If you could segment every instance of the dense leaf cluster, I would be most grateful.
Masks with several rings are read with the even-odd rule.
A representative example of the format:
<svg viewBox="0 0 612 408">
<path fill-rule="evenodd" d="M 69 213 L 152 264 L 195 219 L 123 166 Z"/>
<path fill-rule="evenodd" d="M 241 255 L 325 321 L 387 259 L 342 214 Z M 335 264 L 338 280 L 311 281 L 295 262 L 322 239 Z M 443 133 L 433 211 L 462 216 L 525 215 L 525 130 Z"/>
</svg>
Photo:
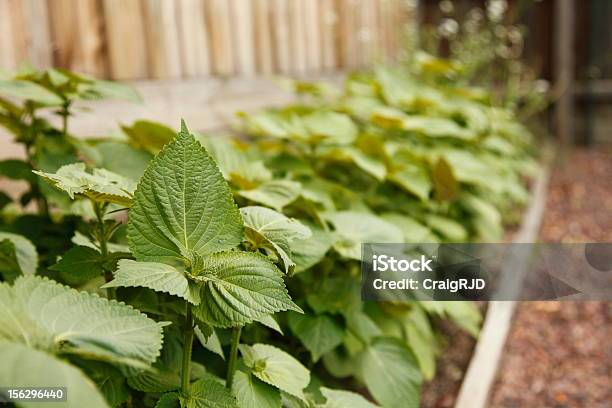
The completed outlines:
<svg viewBox="0 0 612 408">
<path fill-rule="evenodd" d="M 372 72 L 349 75 L 341 92 L 325 84 L 291 83 L 301 95 L 300 103 L 242 116 L 242 127 L 232 138 L 191 134 L 184 123 L 178 133 L 160 124 L 144 121 L 122 127 L 121 137 L 84 141 L 71 137 L 65 120 L 61 130 L 35 115 L 38 110 L 58 106 L 64 119 L 75 97 L 130 95 L 119 87 L 59 70 L 23 74 L 0 81 L 0 121 L 28 150 L 28 160 L 0 162 L 0 174 L 30 182 L 30 195 L 39 201 L 39 216 L 28 214 L 26 198 L 20 205 L 5 200 L 0 246 L 0 303 L 6 312 L 0 318 L 0 353 L 7 366 L 0 374 L 0 383 L 18 386 L 68 385 L 69 406 L 256 407 L 373 407 L 363 394 L 385 407 L 418 406 L 421 383 L 433 377 L 441 340 L 434 327 L 437 319 L 449 319 L 476 336 L 481 316 L 473 304 L 465 302 L 362 303 L 359 264 L 362 242 L 433 242 L 501 239 L 504 225 L 527 198 L 524 181 L 534 169 L 529 132 L 513 118 L 513 112 L 491 106 L 484 92 L 394 68 L 381 67 Z"/>
</svg>

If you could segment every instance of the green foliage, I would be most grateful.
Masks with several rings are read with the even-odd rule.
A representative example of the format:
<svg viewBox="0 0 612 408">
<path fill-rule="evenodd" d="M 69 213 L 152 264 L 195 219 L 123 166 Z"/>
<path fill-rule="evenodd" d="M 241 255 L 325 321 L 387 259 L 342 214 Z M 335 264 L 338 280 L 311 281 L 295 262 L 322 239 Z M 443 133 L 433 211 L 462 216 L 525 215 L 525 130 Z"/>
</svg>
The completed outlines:
<svg viewBox="0 0 612 408">
<path fill-rule="evenodd" d="M 363 355 L 360 368 L 361 375 L 371 394 L 385 407 L 403 407 L 408 406 L 415 407 L 419 405 L 419 391 L 422 379 L 417 364 L 413 355 L 406 345 L 395 339 L 385 338 L 380 338 L 374 340 L 366 349 Z"/>
<path fill-rule="evenodd" d="M 0 232 L 0 271 L 5 281 L 12 282 L 18 276 L 22 274 L 29 275 L 35 274 L 38 266 L 38 256 L 36 248 L 27 238 L 16 234 L 4 232 Z"/>
<path fill-rule="evenodd" d="M 81 163 L 76 163 L 60 167 L 54 174 L 37 171 L 33 172 L 42 177 L 57 188 L 66 192 L 73 200 L 76 195 L 81 195 L 95 201 L 120 204 L 126 206 L 131 205 L 134 191 L 136 186 L 135 183 L 128 179 L 104 169 L 94 169 L 92 173 L 87 172 L 85 164 Z"/>
<path fill-rule="evenodd" d="M 252 346 L 240 345 L 240 351 L 244 359 L 244 363 L 251 371 L 254 376 L 263 381 L 281 390 L 301 399 L 305 398 L 303 391 L 310 382 L 310 372 L 299 361 L 287 353 L 275 347 L 264 344 L 255 344 Z"/>
<path fill-rule="evenodd" d="M 421 55 L 403 69 L 383 68 L 348 76 L 342 91 L 325 84 L 293 82 L 289 85 L 304 96 L 298 104 L 241 115 L 244 129 L 239 138 L 192 135 L 183 123 L 178 134 L 166 126 L 145 120 L 123 127 L 123 138 L 84 140 L 70 136 L 68 122 L 74 100 L 108 96 L 130 98 L 134 95 L 124 87 L 59 70 L 22 72 L 0 83 L 0 121 L 26 148 L 28 159 L 0 161 L 0 176 L 30 183 L 18 207 L 0 194 L 0 216 L 4 222 L 0 238 L 0 299 L 5 313 L 0 318 L 0 351 L 10 370 L 0 373 L 1 382 L 30 385 L 31 378 L 43 383 L 80 387 L 70 406 L 217 407 L 369 407 L 418 406 L 421 382 L 432 378 L 441 345 L 436 327 L 438 318 L 450 320 L 476 337 L 482 316 L 471 302 L 361 303 L 359 262 L 362 242 L 456 242 L 501 239 L 509 214 L 527 200 L 523 180 L 534 173 L 530 136 L 508 107 L 493 106 L 486 94 L 446 79 L 461 72 L 461 64 Z M 59 129 L 38 114 L 50 109 L 63 120 Z M 36 202 L 40 215 L 20 214 L 31 200 Z M 25 367 L 41 367 L 34 377 L 16 367 L 21 360 Z M 87 291 L 77 292 L 53 280 Z"/>
<path fill-rule="evenodd" d="M 21 387 L 25 388 L 38 387 L 43 383 L 47 387 L 65 387 L 71 391 L 67 393 L 67 406 L 74 407 L 85 406 L 95 408 L 104 408 L 108 406 L 101 393 L 91 380 L 78 368 L 44 351 L 34 349 L 24 344 L 0 340 L 0 356 L 3 362 L 3 368 L 0 372 L 0 380 L 2 384 L 10 384 L 14 387 Z M 20 403 L 20 406 L 29 407 L 39 406 L 38 401 L 28 403 Z"/>
<path fill-rule="evenodd" d="M 236 251 L 216 253 L 206 257 L 199 273 L 192 276 L 195 281 L 201 283 L 201 303 L 194 309 L 194 313 L 197 317 L 214 326 L 221 327 L 229 327 L 246 324 L 261 318 L 268 314 L 286 310 L 302 311 L 299 307 L 292 302 L 284 286 L 282 274 L 271 262 L 261 255 L 253 253 Z"/>
<path fill-rule="evenodd" d="M 74 354 L 89 358 L 142 368 L 154 361 L 158 355 L 162 342 L 162 323 L 155 322 L 131 307 L 66 287 L 46 279 L 30 276 L 17 278 L 13 286 L 0 284 L 0 299 L 4 312 L 1 318 L 0 339 L 26 344 L 31 347 L 43 350 L 51 350 L 61 354 Z M 56 319 L 60 314 L 63 319 Z"/>
<path fill-rule="evenodd" d="M 238 245 L 242 238 L 242 220 L 239 211 L 232 198 L 230 190 L 213 160 L 183 125 L 176 139 L 165 147 L 155 158 L 142 176 L 135 193 L 133 207 L 130 212 L 128 235 L 131 250 L 137 260 L 170 262 L 183 259 L 190 259 L 195 255 L 203 256 L 215 252 L 230 249 Z"/>
</svg>

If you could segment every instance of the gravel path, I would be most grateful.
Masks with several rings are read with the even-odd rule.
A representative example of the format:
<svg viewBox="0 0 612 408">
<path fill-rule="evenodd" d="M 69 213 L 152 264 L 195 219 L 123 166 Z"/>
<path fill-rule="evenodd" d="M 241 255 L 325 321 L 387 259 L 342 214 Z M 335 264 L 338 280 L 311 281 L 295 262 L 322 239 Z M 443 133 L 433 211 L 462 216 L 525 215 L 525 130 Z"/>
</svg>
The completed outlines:
<svg viewBox="0 0 612 408">
<path fill-rule="evenodd" d="M 518 307 L 505 349 L 490 401 L 490 407 L 518 408 L 563 407 L 599 408 L 612 407 L 612 302 L 523 302 Z M 612 148 L 599 148 L 590 150 L 578 149 L 569 154 L 563 167 L 553 172 L 540 238 L 543 242 L 612 242 Z"/>
</svg>

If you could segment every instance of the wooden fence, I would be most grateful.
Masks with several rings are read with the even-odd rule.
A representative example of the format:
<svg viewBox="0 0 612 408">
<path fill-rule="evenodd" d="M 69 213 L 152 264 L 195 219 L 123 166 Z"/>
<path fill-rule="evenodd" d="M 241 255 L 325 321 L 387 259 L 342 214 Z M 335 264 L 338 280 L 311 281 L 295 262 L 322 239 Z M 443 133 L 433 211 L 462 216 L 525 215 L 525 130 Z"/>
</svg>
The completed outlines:
<svg viewBox="0 0 612 408">
<path fill-rule="evenodd" d="M 399 0 L 0 0 L 0 68 L 11 69 L 26 61 L 37 67 L 58 66 L 107 78 L 122 79 L 152 79 L 212 76 L 248 76 L 274 74 L 309 74 L 363 66 L 377 61 L 395 58 L 400 50 L 403 28 L 413 17 L 408 1 Z"/>
</svg>

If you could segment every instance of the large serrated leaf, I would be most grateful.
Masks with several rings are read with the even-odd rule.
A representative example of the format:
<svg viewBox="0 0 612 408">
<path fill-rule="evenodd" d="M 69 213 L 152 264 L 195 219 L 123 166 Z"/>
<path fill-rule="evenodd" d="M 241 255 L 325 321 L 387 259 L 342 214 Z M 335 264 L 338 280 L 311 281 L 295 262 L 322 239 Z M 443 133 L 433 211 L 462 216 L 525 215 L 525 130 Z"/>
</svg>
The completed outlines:
<svg viewBox="0 0 612 408">
<path fill-rule="evenodd" d="M 211 375 L 206 375 L 203 379 L 199 380 L 192 384 L 189 396 L 183 398 L 183 402 L 182 406 L 186 408 L 237 408 L 236 400 L 229 390 L 219 383 Z"/>
<path fill-rule="evenodd" d="M 281 272 L 265 257 L 256 253 L 246 252 L 227 252 L 214 254 L 204 258 L 202 272 L 192 277 L 202 283 L 201 296 L 201 302 L 198 306 L 193 308 L 195 315 L 203 321 L 216 327 L 229 327 L 246 324 L 272 313 L 287 310 L 302 310 L 291 301 L 284 284 Z"/>
<path fill-rule="evenodd" d="M 103 288 L 116 287 L 145 287 L 160 292 L 164 292 L 181 297 L 195 305 L 200 303 L 199 289 L 195 283 L 189 281 L 183 272 L 177 268 L 169 265 L 155 262 L 141 262 L 125 259 L 118 261 L 118 267 L 114 274 L 114 279 L 103 286 Z"/>
<path fill-rule="evenodd" d="M 0 361 L 2 361 L 2 370 L 0 370 L 0 384 L 9 385 L 14 388 L 24 388 L 41 387 L 42 383 L 46 387 L 66 387 L 66 401 L 62 406 L 73 408 L 87 407 L 92 408 L 107 408 L 108 406 L 104 398 L 94 384 L 85 374 L 75 367 L 43 351 L 33 349 L 23 344 L 0 340 Z M 40 402 L 25 402 L 18 403 L 22 407 L 40 407 Z"/>
<path fill-rule="evenodd" d="M 194 253 L 201 256 L 233 248 L 241 242 L 243 226 L 239 211 L 233 200 L 230 189 L 213 160 L 197 140 L 190 134 L 183 123 L 181 131 L 173 142 L 165 146 L 152 162 L 141 179 L 134 195 L 134 203 L 130 213 L 128 228 L 128 241 L 133 254 L 138 260 L 170 262 L 189 257 Z"/>
<path fill-rule="evenodd" d="M 124 177 L 104 169 L 93 169 L 92 173 L 86 172 L 86 167 L 84 163 L 75 163 L 60 167 L 56 173 L 47 173 L 40 171 L 34 171 L 34 173 L 42 177 L 57 188 L 66 192 L 70 197 L 74 199 L 75 195 L 81 195 L 89 198 L 95 201 L 109 202 L 127 206 L 131 205 L 133 192 L 136 186 L 134 182 Z"/>
<path fill-rule="evenodd" d="M 292 331 L 310 352 L 312 357 L 312 362 L 317 362 L 321 356 L 341 344 L 345 334 L 343 329 L 337 322 L 327 315 L 305 315 L 294 313 L 289 313 L 288 323 Z"/>
<path fill-rule="evenodd" d="M 232 391 L 236 398 L 238 403 L 241 408 L 281 408 L 281 396 L 279 390 L 255 377 L 250 373 L 246 373 L 238 369 L 234 375 L 234 379 Z"/>
<path fill-rule="evenodd" d="M 282 350 L 273 346 L 265 344 L 255 344 L 252 346 L 241 344 L 239 348 L 246 366 L 250 368 L 255 376 L 263 381 L 299 398 L 304 399 L 303 389 L 310 383 L 310 372 L 298 360 Z"/>
<path fill-rule="evenodd" d="M 281 213 L 264 207 L 253 206 L 251 207 L 244 207 L 240 209 L 245 225 L 245 234 L 250 244 L 255 248 L 264 248 L 273 251 L 282 260 L 285 272 L 289 273 L 293 271 L 295 264 L 292 260 L 291 255 L 291 243 L 295 240 L 304 240 L 309 238 L 312 234 L 309 228 L 305 226 L 295 219 L 289 218 Z"/>
<path fill-rule="evenodd" d="M 138 311 L 129 306 L 84 292 L 80 292 L 47 279 L 33 276 L 25 276 L 17 279 L 12 287 L 5 284 L 0 284 L 0 305 L 3 311 L 0 315 L 0 339 L 23 343 L 35 348 L 63 353 L 76 353 L 88 358 L 121 363 L 138 367 L 148 366 L 158 357 L 162 342 L 162 323 L 157 323 Z"/>
<path fill-rule="evenodd" d="M 361 359 L 361 375 L 369 391 L 379 403 L 386 407 L 419 407 L 420 389 L 422 379 L 418 365 L 409 349 L 397 339 L 387 338 L 377 338 L 366 349 Z"/>
</svg>

